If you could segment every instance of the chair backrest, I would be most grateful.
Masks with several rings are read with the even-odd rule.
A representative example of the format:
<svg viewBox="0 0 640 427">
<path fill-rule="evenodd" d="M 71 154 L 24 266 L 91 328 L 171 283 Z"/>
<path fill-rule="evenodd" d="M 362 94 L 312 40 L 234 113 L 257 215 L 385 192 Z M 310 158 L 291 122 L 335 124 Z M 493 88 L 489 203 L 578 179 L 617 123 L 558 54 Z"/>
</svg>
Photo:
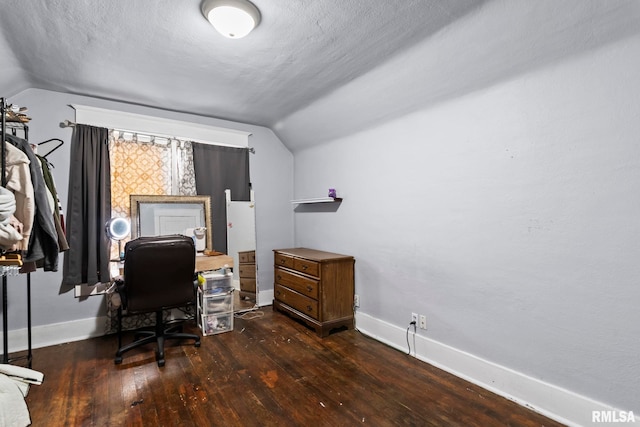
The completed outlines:
<svg viewBox="0 0 640 427">
<path fill-rule="evenodd" d="M 133 312 L 147 312 L 184 305 L 194 300 L 195 245 L 191 237 L 179 235 L 166 236 L 140 237 L 127 243 L 125 247 L 124 272 L 124 284 L 127 302 L 127 310 Z"/>
</svg>

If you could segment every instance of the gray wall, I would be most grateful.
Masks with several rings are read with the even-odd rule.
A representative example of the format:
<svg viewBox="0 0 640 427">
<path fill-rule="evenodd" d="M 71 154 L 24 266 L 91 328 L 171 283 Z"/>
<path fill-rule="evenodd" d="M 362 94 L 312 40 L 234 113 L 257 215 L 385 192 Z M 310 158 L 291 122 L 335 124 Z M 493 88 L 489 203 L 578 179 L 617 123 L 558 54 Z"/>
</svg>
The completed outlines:
<svg viewBox="0 0 640 427">
<path fill-rule="evenodd" d="M 72 129 L 58 126 L 64 119 L 75 120 L 74 110 L 68 104 L 78 104 L 171 119 L 229 128 L 250 132 L 249 144 L 257 150 L 250 158 L 250 174 L 255 192 L 256 208 L 258 280 L 262 290 L 273 289 L 273 260 L 272 249 L 276 247 L 290 247 L 293 242 L 293 213 L 290 203 L 292 195 L 293 157 L 271 130 L 267 128 L 179 113 L 175 113 L 97 99 L 35 89 L 28 89 L 8 99 L 10 103 L 27 107 L 32 120 L 30 124 L 30 142 L 35 143 L 52 138 L 62 138 L 66 143 L 47 158 L 54 164 L 53 173 L 63 206 L 66 210 L 68 189 L 69 158 Z M 94 296 L 83 299 L 74 298 L 73 292 L 59 294 L 62 273 L 62 256 L 58 273 L 38 271 L 32 274 L 33 327 L 103 316 L 105 316 L 104 296 Z M 26 309 L 25 276 L 9 279 L 9 331 L 26 327 Z M 42 146 L 40 153 L 46 153 L 48 146 Z"/>
<path fill-rule="evenodd" d="M 434 80 L 423 77 L 428 68 L 395 61 L 309 107 L 298 121 L 300 133 L 286 132 L 293 125 L 285 120 L 278 131 L 285 137 L 307 133 L 310 143 L 298 142 L 293 169 L 292 156 L 269 129 L 36 90 L 26 90 L 9 101 L 29 107 L 32 118 L 32 142 L 58 136 L 69 142 L 71 130 L 58 128 L 60 120 L 73 118 L 69 102 L 253 131 L 251 143 L 258 151 L 252 159 L 252 176 L 256 190 L 259 278 L 261 287 L 272 288 L 272 248 L 299 245 L 344 253 L 356 256 L 356 291 L 360 296 L 361 312 L 404 329 L 412 311 L 426 315 L 429 329 L 417 333 L 541 380 L 612 405 L 640 413 L 637 356 L 640 352 L 639 269 L 640 195 L 640 102 L 639 36 L 621 35 L 619 41 L 599 45 L 597 36 L 586 38 L 584 48 L 568 59 L 559 54 L 531 71 L 525 65 L 503 75 L 503 80 L 479 79 L 480 84 L 427 105 L 399 105 L 392 113 L 379 105 L 402 102 L 398 94 L 427 92 Z M 69 294 L 57 295 L 61 275 L 41 272 L 34 274 L 34 325 L 41 325 L 103 315 L 100 296 L 81 302 Z M 294 213 L 289 199 L 324 196 L 331 186 L 345 199 L 336 212 L 307 210 Z M 11 328 L 24 327 L 21 279 L 10 279 Z M 54 173 L 66 206 L 68 144 L 53 155 Z M 380 110 L 376 124 L 351 118 L 369 108 Z M 403 59 L 428 58 L 416 49 Z M 453 48 L 445 52 L 457 58 L 468 58 Z M 470 65 L 464 69 L 473 75 L 478 70 Z M 480 22 L 480 28 L 501 28 Z M 388 70 L 402 70 L 399 78 Z"/>
<path fill-rule="evenodd" d="M 326 196 L 327 188 L 336 188 L 344 200 L 336 212 L 306 210 L 295 213 L 295 244 L 356 256 L 356 292 L 360 295 L 361 312 L 403 328 L 408 325 L 412 311 L 426 315 L 429 329 L 417 332 L 445 344 L 566 389 L 627 410 L 640 411 L 637 356 L 640 352 L 640 286 L 640 201 L 640 101 L 640 40 L 637 36 L 403 116 L 317 146 L 295 151 L 295 198 Z M 353 87 L 330 94 L 336 103 L 367 99 L 367 93 L 353 93 Z M 398 91 L 408 89 L 398 80 Z"/>
</svg>

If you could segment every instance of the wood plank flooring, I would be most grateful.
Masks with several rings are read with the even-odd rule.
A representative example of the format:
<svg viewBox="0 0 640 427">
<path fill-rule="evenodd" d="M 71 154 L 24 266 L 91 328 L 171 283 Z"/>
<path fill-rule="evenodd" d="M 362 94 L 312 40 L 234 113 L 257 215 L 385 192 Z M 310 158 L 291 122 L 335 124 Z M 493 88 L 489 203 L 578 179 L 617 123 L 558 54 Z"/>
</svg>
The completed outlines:
<svg viewBox="0 0 640 427">
<path fill-rule="evenodd" d="M 268 307 L 262 307 L 265 316 L 251 319 L 255 312 L 246 313 L 245 319 L 236 318 L 233 332 L 203 337 L 200 349 L 188 343 L 182 345 L 170 341 L 166 347 L 166 366 L 160 369 L 155 362 L 153 347 L 126 353 L 122 365 L 112 363 L 117 343 L 114 335 L 34 350 L 33 368 L 46 374 L 43 385 L 31 387 L 27 400 L 33 426 L 391 426 L 556 426 L 560 424 L 354 331 L 341 331 L 321 340 L 311 330 Z"/>
</svg>

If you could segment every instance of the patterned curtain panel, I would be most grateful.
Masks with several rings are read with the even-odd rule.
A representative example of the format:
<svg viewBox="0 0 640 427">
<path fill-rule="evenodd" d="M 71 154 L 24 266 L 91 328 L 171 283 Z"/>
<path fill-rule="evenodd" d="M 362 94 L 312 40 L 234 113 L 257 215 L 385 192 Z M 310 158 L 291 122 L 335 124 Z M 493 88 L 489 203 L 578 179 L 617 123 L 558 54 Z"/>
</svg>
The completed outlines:
<svg viewBox="0 0 640 427">
<path fill-rule="evenodd" d="M 193 155 L 193 146 L 191 141 L 182 141 L 174 140 L 176 157 L 176 171 L 177 173 L 173 181 L 177 184 L 177 190 L 173 193 L 178 195 L 193 196 L 197 195 L 195 173 Z"/>
</svg>

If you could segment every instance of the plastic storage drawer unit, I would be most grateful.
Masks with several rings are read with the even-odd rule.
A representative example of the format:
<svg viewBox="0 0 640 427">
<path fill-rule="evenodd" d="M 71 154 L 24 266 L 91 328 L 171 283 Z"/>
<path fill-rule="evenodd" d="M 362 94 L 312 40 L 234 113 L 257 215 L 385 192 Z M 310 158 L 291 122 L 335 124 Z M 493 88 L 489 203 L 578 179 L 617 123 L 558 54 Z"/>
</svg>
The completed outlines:
<svg viewBox="0 0 640 427">
<path fill-rule="evenodd" d="M 232 274 L 213 274 L 204 275 L 197 292 L 197 318 L 198 324 L 204 336 L 217 334 L 233 330 L 233 307 L 234 289 L 232 283 Z"/>
</svg>

